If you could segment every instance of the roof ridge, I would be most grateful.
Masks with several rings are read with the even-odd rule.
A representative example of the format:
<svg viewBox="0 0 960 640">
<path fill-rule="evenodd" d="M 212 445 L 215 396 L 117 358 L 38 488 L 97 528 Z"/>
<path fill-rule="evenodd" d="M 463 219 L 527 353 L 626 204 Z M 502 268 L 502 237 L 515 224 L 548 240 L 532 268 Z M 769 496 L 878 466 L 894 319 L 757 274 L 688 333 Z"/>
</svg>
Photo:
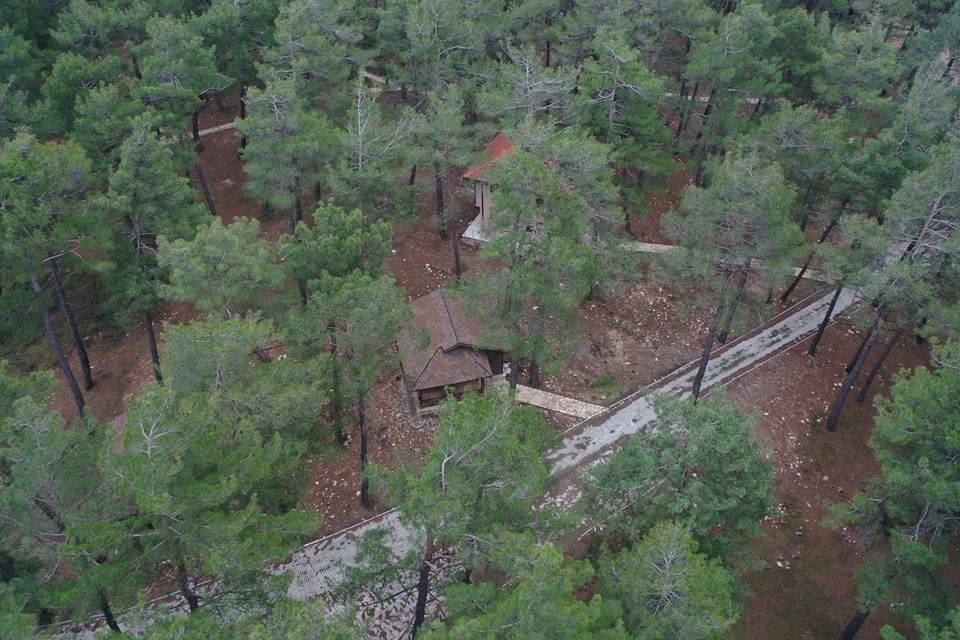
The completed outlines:
<svg viewBox="0 0 960 640">
<path fill-rule="evenodd" d="M 421 371 L 417 376 L 414 386 L 416 388 L 419 384 L 420 380 L 429 367 L 430 364 L 438 352 L 443 352 L 442 347 L 437 347 L 431 355 L 430 358 L 428 358 Z"/>
<path fill-rule="evenodd" d="M 461 345 L 460 337 L 457 331 L 457 327 L 455 323 L 446 297 L 441 290 L 438 290 L 439 294 L 444 306 L 455 340 L 454 346 L 450 349 L 451 351 Z M 446 353 L 447 349 L 444 349 L 444 353 Z"/>
<path fill-rule="evenodd" d="M 474 361 L 483 371 L 492 375 L 492 368 L 483 365 L 479 360 L 476 354 L 479 352 L 474 348 L 470 347 L 465 349 L 468 354 Z"/>
</svg>

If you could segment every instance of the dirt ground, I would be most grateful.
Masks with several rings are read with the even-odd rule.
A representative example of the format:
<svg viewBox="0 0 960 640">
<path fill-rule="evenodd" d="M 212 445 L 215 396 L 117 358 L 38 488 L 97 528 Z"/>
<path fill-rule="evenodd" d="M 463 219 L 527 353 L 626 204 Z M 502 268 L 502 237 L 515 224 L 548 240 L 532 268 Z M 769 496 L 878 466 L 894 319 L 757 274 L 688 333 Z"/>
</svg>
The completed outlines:
<svg viewBox="0 0 960 640">
<path fill-rule="evenodd" d="M 863 558 L 853 531 L 835 531 L 820 526 L 827 502 L 847 499 L 878 470 L 866 444 L 873 421 L 872 396 L 887 389 L 893 371 L 927 361 L 927 350 L 906 339 L 894 350 L 865 403 L 849 399 L 837 433 L 827 433 L 819 420 L 831 402 L 846 363 L 862 334 L 845 322 L 828 329 L 816 359 L 805 357 L 805 342 L 730 384 L 729 393 L 744 409 L 760 414 L 759 432 L 769 441 L 777 474 L 778 515 L 767 522 L 754 550 L 767 569 L 748 575 L 744 617 L 734 636 L 745 640 L 776 638 L 818 639 L 835 636 L 854 612 L 852 572 Z M 544 389 L 606 405 L 632 390 L 648 384 L 700 354 L 710 310 L 688 310 L 678 294 L 646 278 L 619 296 L 599 297 L 580 306 L 580 342 L 561 374 L 544 374 Z M 138 391 L 153 378 L 142 326 L 130 332 L 107 328 L 86 337 L 97 386 L 85 395 L 94 415 L 119 427 L 126 396 Z M 393 249 L 386 268 L 412 300 L 453 281 L 450 241 L 439 239 L 434 227 L 432 189 L 424 188 L 420 218 L 394 226 Z M 416 417 L 405 399 L 400 381 L 393 372 L 378 383 L 366 408 L 371 439 L 370 461 L 378 464 L 417 463 L 429 445 L 437 419 Z M 387 506 L 376 500 L 369 510 L 359 506 L 358 437 L 350 430 L 351 437 L 341 453 L 312 461 L 309 485 L 301 499 L 324 515 L 324 523 L 317 536 L 332 532 L 380 512 Z M 242 193 L 243 169 L 236 155 L 238 140 L 233 130 L 205 136 L 202 162 L 219 214 L 227 223 L 239 216 L 260 217 L 260 206 Z M 677 171 L 650 197 L 647 215 L 632 220 L 637 240 L 667 244 L 658 222 L 661 215 L 679 202 L 681 189 L 692 180 L 692 173 L 680 164 Z M 190 305 L 166 303 L 157 314 L 159 334 L 164 323 L 183 322 L 198 316 Z M 223 114 L 208 106 L 201 115 L 201 129 L 223 124 L 236 116 L 236 98 L 229 98 Z M 459 244 L 467 278 L 488 267 L 472 247 Z M 261 222 L 263 237 L 274 240 L 287 230 L 283 216 Z M 63 384 L 52 404 L 69 419 L 77 413 Z M 878 638 L 878 627 L 888 616 L 882 610 L 869 618 L 860 637 Z M 462 231 L 475 213 L 470 198 L 460 196 L 458 226 Z M 569 426 L 575 419 L 554 415 L 548 417 L 557 428 Z M 814 290 L 806 282 L 792 298 L 796 302 Z M 784 307 L 775 303 L 765 313 L 774 314 Z M 422 171 L 419 180 L 433 181 Z"/>
<path fill-rule="evenodd" d="M 816 639 L 836 637 L 855 612 L 853 572 L 865 557 L 862 542 L 852 528 L 836 530 L 821 525 L 830 503 L 846 502 L 880 470 L 867 444 L 876 414 L 872 402 L 877 393 L 887 394 L 892 375 L 903 367 L 914 367 L 929 362 L 928 348 L 903 338 L 890 355 L 863 403 L 858 403 L 854 393 L 848 398 L 836 433 L 825 430 L 825 416 L 844 377 L 843 370 L 866 333 L 843 320 L 827 330 L 814 359 L 805 355 L 810 338 L 728 386 L 728 393 L 743 410 L 759 415 L 759 434 L 769 444 L 776 473 L 777 514 L 764 524 L 762 537 L 752 547 L 764 565 L 764 570 L 745 576 L 749 592 L 744 603 L 744 615 L 734 637 L 746 640 L 776 638 Z M 880 610 L 871 614 L 861 632 L 861 638 L 878 638 L 881 624 L 892 621 L 888 611 Z M 867 365 L 871 367 L 882 349 L 878 345 Z"/>
</svg>

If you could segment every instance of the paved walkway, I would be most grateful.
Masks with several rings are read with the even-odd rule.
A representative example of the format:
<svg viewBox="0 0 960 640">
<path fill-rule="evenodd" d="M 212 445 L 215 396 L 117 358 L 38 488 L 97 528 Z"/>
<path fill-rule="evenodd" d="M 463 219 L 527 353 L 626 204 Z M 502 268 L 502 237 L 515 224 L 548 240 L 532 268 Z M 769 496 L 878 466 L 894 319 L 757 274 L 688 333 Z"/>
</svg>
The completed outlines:
<svg viewBox="0 0 960 640">
<path fill-rule="evenodd" d="M 217 126 L 205 129 L 199 130 L 199 136 L 202 137 L 230 129 L 234 129 L 236 125 L 234 121 L 230 121 L 230 122 Z"/>
<path fill-rule="evenodd" d="M 647 390 L 645 395 L 614 405 L 601 421 L 592 420 L 587 424 L 573 430 L 573 434 L 566 438 L 562 446 L 546 456 L 553 468 L 553 474 L 558 475 L 580 465 L 609 448 L 620 439 L 637 433 L 654 421 L 654 413 L 648 398 L 649 393 L 656 392 L 685 397 L 689 395 L 699 362 L 695 361 L 683 367 L 661 384 Z M 702 388 L 707 389 L 752 368 L 776 353 L 808 336 L 817 329 L 833 296 L 831 292 L 796 312 L 785 316 L 755 335 L 737 340 L 718 349 L 720 353 L 712 357 L 705 373 Z M 836 304 L 834 315 L 839 314 L 854 303 L 856 296 L 852 290 L 844 289 Z"/>
<path fill-rule="evenodd" d="M 645 253 L 665 253 L 676 248 L 675 245 L 658 244 L 641 242 L 630 242 L 624 244 L 622 247 L 630 251 Z M 804 273 L 803 278 L 811 280 L 826 281 L 823 275 L 818 271 L 807 269 Z M 801 270 L 799 267 L 794 269 L 794 276 L 798 275 Z M 755 260 L 753 264 L 759 264 Z"/>
<path fill-rule="evenodd" d="M 655 392 L 674 394 L 682 397 L 689 395 L 698 362 L 691 362 L 658 383 L 623 400 L 569 429 L 563 445 L 546 456 L 555 476 L 571 471 L 611 451 L 617 442 L 640 431 L 654 422 L 654 415 L 648 395 Z M 294 552 L 291 561 L 275 569 L 293 573 L 288 593 L 292 597 L 305 599 L 323 597 L 334 611 L 343 605 L 324 597 L 343 574 L 344 569 L 355 561 L 359 540 L 363 533 L 378 527 L 387 529 L 386 541 L 397 557 L 422 548 L 422 533 L 402 525 L 397 511 L 389 511 L 365 522 L 312 543 Z M 831 292 L 796 311 L 789 310 L 772 320 L 764 330 L 721 347 L 710 361 L 703 383 L 704 390 L 742 375 L 813 333 L 821 321 L 832 296 Z M 382 602 L 359 602 L 360 615 L 370 620 L 377 637 L 399 640 L 407 636 L 415 602 L 408 585 L 398 585 L 393 592 L 401 595 Z M 835 316 L 848 308 L 857 300 L 854 291 L 844 289 L 835 307 Z M 531 389 L 530 391 L 564 401 L 580 402 Z M 171 606 L 178 607 L 179 596 L 173 594 Z M 595 405 L 579 403 L 592 410 Z M 431 608 L 440 605 L 435 601 L 431 601 Z M 411 586 L 417 577 L 410 575 Z"/>
<path fill-rule="evenodd" d="M 557 412 L 582 418 L 588 418 L 604 411 L 606 407 L 562 396 L 531 387 L 517 384 L 517 401 L 527 404 Z"/>
<path fill-rule="evenodd" d="M 658 244 L 642 242 L 628 242 L 621 246 L 630 251 L 648 253 L 664 253 L 676 249 L 675 245 Z"/>
</svg>

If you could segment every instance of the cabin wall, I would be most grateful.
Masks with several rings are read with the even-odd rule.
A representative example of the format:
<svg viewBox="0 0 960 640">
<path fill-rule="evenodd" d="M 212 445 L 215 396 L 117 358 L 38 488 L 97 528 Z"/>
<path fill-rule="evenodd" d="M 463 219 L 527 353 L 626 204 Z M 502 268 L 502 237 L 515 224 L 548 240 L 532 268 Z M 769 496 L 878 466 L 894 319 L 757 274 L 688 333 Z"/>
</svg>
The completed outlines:
<svg viewBox="0 0 960 640">
<path fill-rule="evenodd" d="M 485 225 L 489 220 L 493 212 L 490 187 L 488 183 L 477 181 L 475 184 L 475 203 L 479 210 L 481 221 Z"/>
<path fill-rule="evenodd" d="M 468 381 L 447 387 L 438 387 L 420 390 L 415 393 L 417 397 L 417 409 L 419 414 L 423 415 L 436 412 L 440 403 L 447 398 L 447 389 L 452 388 L 453 395 L 458 398 L 469 389 L 480 394 L 484 391 L 486 385 L 484 384 L 485 379 L 479 379 Z"/>
<path fill-rule="evenodd" d="M 485 350 L 482 352 L 486 355 L 490 365 L 492 373 L 495 376 L 503 374 L 504 353 L 500 351 L 489 350 Z"/>
</svg>

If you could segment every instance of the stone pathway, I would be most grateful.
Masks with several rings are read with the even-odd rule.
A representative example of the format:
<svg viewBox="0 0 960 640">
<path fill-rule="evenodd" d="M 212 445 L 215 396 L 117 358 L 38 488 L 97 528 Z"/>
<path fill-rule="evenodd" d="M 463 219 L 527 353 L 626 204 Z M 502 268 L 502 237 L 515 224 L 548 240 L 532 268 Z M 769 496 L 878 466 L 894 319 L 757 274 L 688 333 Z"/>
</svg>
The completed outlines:
<svg viewBox="0 0 960 640">
<path fill-rule="evenodd" d="M 202 137 L 206 136 L 223 131 L 236 128 L 235 121 L 232 121 L 227 123 L 217 126 L 205 129 L 199 130 L 199 136 Z"/>
<path fill-rule="evenodd" d="M 664 253 L 672 250 L 676 248 L 674 245 L 658 244 L 642 242 L 629 242 L 621 246 L 630 251 L 646 253 Z"/>
<path fill-rule="evenodd" d="M 689 395 L 698 362 L 693 361 L 655 384 L 604 409 L 598 406 L 523 387 L 519 388 L 520 393 L 534 392 L 573 411 L 590 411 L 591 417 L 568 429 L 563 445 L 546 456 L 555 477 L 573 471 L 610 452 L 618 441 L 639 432 L 654 422 L 654 415 L 648 396 L 654 392 L 674 394 L 683 397 Z M 364 532 L 377 527 L 388 529 L 386 539 L 397 557 L 422 548 L 422 534 L 401 524 L 397 511 L 391 510 L 362 523 L 312 543 L 294 552 L 291 561 L 273 570 L 293 573 L 288 595 L 297 598 L 324 598 L 330 607 L 337 608 L 344 603 L 334 603 L 326 596 L 343 572 L 356 558 L 358 541 Z M 765 329 L 721 347 L 711 359 L 703 383 L 704 390 L 743 375 L 813 333 L 821 321 L 832 296 L 832 292 L 797 310 L 790 309 L 772 320 Z M 358 603 L 364 616 L 373 623 L 371 631 L 378 637 L 399 640 L 408 636 L 414 602 L 408 585 L 398 585 L 398 597 L 379 602 Z M 833 313 L 837 316 L 856 302 L 856 293 L 844 288 Z M 172 593 L 167 604 L 178 606 L 179 596 Z M 79 637 L 91 637 L 88 630 Z M 430 608 L 440 605 L 434 599 Z M 131 617 L 140 618 L 134 611 Z"/>
<path fill-rule="evenodd" d="M 641 242 L 630 242 L 623 245 L 624 248 L 630 251 L 642 253 L 665 253 L 676 248 L 675 245 L 658 244 Z M 804 273 L 803 278 L 805 279 L 828 282 L 820 272 L 808 269 Z M 799 267 L 794 269 L 794 276 L 798 275 L 801 269 Z M 757 264 L 756 260 L 753 264 Z"/>
<path fill-rule="evenodd" d="M 557 412 L 582 418 L 588 418 L 604 411 L 606 407 L 562 396 L 531 387 L 517 384 L 517 401 L 527 404 Z"/>
<path fill-rule="evenodd" d="M 553 468 L 552 473 L 556 476 L 579 466 L 608 449 L 621 439 L 639 432 L 654 421 L 654 413 L 648 397 L 653 392 L 669 394 L 684 397 L 689 395 L 699 362 L 695 361 L 682 367 L 660 384 L 643 392 L 637 397 L 625 399 L 607 410 L 601 421 L 595 418 L 584 424 L 573 428 L 561 447 L 549 454 L 547 458 Z M 720 348 L 709 362 L 702 385 L 704 390 L 753 368 L 778 352 L 807 337 L 817 329 L 833 296 L 831 292 L 796 312 L 785 316 L 755 335 L 742 338 Z M 833 315 L 841 313 L 856 301 L 856 293 L 844 288 L 837 302 Z"/>
</svg>

